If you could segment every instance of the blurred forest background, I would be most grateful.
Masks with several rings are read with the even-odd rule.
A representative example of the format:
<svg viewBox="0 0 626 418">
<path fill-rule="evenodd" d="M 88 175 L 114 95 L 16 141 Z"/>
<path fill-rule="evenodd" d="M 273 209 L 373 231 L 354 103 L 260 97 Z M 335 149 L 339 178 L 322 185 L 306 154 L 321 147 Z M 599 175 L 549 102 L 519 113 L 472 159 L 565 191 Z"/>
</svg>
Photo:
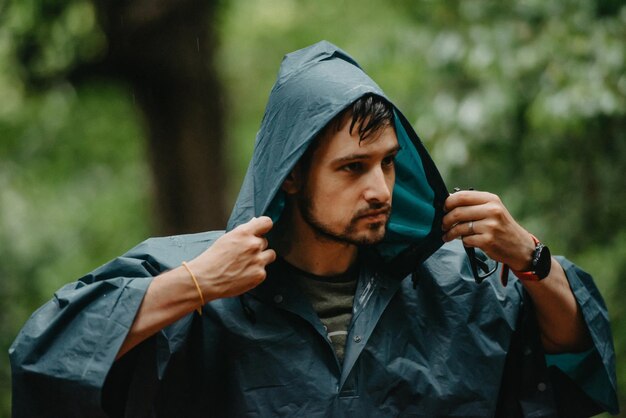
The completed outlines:
<svg viewBox="0 0 626 418">
<path fill-rule="evenodd" d="M 0 341 L 0 417 L 10 416 L 10 372 L 6 351 L 30 313 L 52 296 L 54 290 L 123 252 L 149 236 L 222 228 L 239 189 L 269 92 L 283 54 L 326 38 L 352 54 L 413 122 L 450 187 L 472 187 L 499 193 L 511 212 L 529 230 L 593 274 L 609 306 L 617 348 L 621 404 L 626 405 L 626 136 L 626 7 L 623 0 L 413 1 L 378 2 L 370 0 L 134 0 L 0 0 Z"/>
</svg>

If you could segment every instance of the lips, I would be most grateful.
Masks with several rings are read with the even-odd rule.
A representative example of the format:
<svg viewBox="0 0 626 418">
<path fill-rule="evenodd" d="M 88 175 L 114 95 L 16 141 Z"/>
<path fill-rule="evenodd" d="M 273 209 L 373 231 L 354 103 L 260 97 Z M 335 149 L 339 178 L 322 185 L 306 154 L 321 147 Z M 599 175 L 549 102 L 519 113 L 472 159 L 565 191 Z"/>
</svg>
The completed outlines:
<svg viewBox="0 0 626 418">
<path fill-rule="evenodd" d="M 384 210 L 379 210 L 367 212 L 358 216 L 359 219 L 364 218 L 362 219 L 375 220 L 382 220 L 388 217 L 390 212 L 388 209 L 382 209 Z"/>
</svg>

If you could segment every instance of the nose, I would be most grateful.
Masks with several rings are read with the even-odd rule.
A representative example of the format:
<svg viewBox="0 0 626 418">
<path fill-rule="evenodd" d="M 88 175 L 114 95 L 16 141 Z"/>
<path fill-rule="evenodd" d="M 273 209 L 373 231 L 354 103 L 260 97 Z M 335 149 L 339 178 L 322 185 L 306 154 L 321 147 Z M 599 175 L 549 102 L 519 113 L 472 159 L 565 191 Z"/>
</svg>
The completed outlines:
<svg viewBox="0 0 626 418">
<path fill-rule="evenodd" d="M 394 179 L 394 173 L 385 172 L 381 167 L 378 167 L 371 171 L 367 177 L 367 184 L 364 193 L 365 200 L 369 202 L 373 202 L 390 203 L 391 199 Z"/>
</svg>

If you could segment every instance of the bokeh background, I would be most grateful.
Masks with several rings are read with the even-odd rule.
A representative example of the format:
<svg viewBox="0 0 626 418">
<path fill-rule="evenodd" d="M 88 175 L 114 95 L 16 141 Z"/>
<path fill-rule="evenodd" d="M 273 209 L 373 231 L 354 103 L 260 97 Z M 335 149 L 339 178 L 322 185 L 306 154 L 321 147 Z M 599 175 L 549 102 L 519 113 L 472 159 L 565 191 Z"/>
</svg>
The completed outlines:
<svg viewBox="0 0 626 418">
<path fill-rule="evenodd" d="M 609 307 L 615 337 L 621 404 L 626 404 L 626 121 L 626 7 L 623 0 L 423 1 L 305 0 L 0 0 L 0 351 L 4 353 L 31 312 L 51 297 L 55 290 L 151 236 L 222 228 L 239 189 L 267 98 L 283 54 L 326 38 L 352 54 L 411 120 L 438 165 L 449 187 L 472 187 L 498 193 L 519 222 L 550 245 L 553 252 L 563 254 L 593 273 Z M 10 372 L 7 354 L 0 356 L 0 417 L 10 417 Z"/>
</svg>

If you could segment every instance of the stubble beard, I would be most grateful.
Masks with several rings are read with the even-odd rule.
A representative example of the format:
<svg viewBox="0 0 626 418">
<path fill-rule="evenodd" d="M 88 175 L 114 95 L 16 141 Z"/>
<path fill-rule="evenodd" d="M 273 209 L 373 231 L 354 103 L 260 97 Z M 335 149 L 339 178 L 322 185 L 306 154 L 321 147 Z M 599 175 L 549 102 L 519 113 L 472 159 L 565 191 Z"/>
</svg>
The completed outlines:
<svg viewBox="0 0 626 418">
<path fill-rule="evenodd" d="M 355 213 L 346 227 L 340 232 L 334 231 L 330 226 L 314 216 L 312 201 L 308 196 L 300 196 L 298 200 L 299 209 L 304 220 L 312 229 L 318 238 L 328 241 L 360 246 L 373 245 L 381 242 L 384 238 L 390 216 L 391 205 L 384 203 L 372 203 L 366 208 L 360 210 Z M 384 210 L 387 210 L 387 218 L 385 222 L 370 223 L 367 228 L 373 233 L 357 236 L 357 224 L 362 216 L 372 211 Z"/>
</svg>

